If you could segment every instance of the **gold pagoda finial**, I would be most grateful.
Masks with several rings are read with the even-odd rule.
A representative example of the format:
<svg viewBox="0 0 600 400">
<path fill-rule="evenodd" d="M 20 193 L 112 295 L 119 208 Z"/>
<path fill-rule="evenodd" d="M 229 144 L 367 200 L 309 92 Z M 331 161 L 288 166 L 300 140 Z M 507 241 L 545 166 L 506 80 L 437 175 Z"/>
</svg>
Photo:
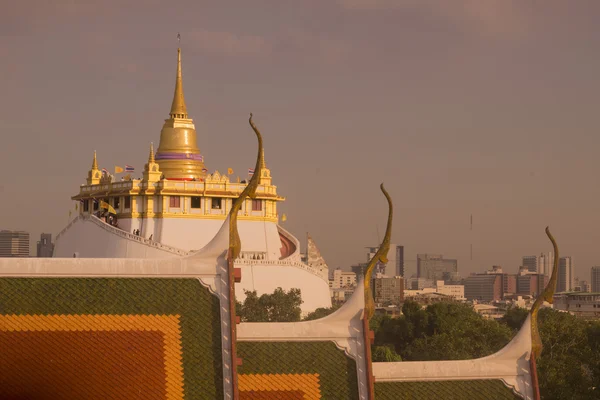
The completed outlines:
<svg viewBox="0 0 600 400">
<path fill-rule="evenodd" d="M 553 246 L 554 254 L 554 263 L 552 273 L 548 284 L 541 294 L 539 294 L 530 310 L 531 318 L 532 352 L 536 358 L 540 356 L 542 351 L 542 344 L 538 326 L 538 321 L 537 319 L 539 310 L 542 304 L 546 301 L 551 304 L 553 303 L 553 297 L 556 289 L 558 276 L 559 251 L 558 246 L 548 227 L 546 227 L 545 231 Z"/>
<path fill-rule="evenodd" d="M 393 218 L 393 206 L 391 198 L 389 194 L 384 187 L 383 182 L 380 186 L 380 188 L 387 200 L 389 210 L 386 231 L 382 242 L 378 250 L 367 266 L 364 277 L 365 314 L 365 317 L 368 322 L 375 312 L 375 307 L 371 285 L 371 276 L 376 265 L 379 261 L 385 265 L 388 261 L 387 255 L 389 251 Z"/>
<path fill-rule="evenodd" d="M 96 150 L 95 149 L 94 154 L 92 166 L 92 170 L 97 170 L 98 168 L 97 158 L 96 154 Z"/>
<path fill-rule="evenodd" d="M 175 91 L 170 113 L 171 118 L 188 118 L 187 110 L 184 97 L 182 81 L 181 62 L 181 48 L 178 48 L 177 70 L 176 79 Z"/>
<path fill-rule="evenodd" d="M 155 158 L 153 146 L 153 142 L 151 142 L 150 147 L 150 152 L 148 162 L 149 164 L 154 163 L 155 163 Z"/>
</svg>

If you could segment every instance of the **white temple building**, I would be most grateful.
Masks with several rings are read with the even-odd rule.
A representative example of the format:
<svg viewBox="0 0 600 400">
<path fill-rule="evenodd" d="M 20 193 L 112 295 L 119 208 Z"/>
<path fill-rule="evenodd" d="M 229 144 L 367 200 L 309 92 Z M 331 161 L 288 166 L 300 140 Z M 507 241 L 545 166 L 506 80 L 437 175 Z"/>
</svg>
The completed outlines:
<svg viewBox="0 0 600 400">
<path fill-rule="evenodd" d="M 57 235 L 54 256 L 58 258 L 136 258 L 140 259 L 182 257 L 204 247 L 218 232 L 229 213 L 233 202 L 247 186 L 247 181 L 231 182 L 228 174 L 217 171 L 209 173 L 197 143 L 197 137 L 193 121 L 188 115 L 183 92 L 180 49 L 178 49 L 177 69 L 175 91 L 169 116 L 162 127 L 159 144 L 156 154 L 151 143 L 148 159 L 140 180 L 127 175 L 119 181 L 105 169 L 100 169 L 95 151 L 86 181 L 72 199 L 80 202 L 78 215 Z M 236 299 L 243 300 L 245 290 L 256 290 L 258 294 L 271 293 L 278 287 L 285 289 L 300 288 L 303 299 L 302 309 L 305 314 L 320 307 L 331 307 L 328 283 L 328 271 L 325 263 L 302 263 L 299 240 L 280 226 L 277 204 L 285 200 L 277 191 L 263 156 L 261 163 L 259 186 L 255 198 L 246 200 L 239 214 L 238 223 L 242 247 L 241 255 L 235 262 L 243 271 L 241 284 L 236 285 Z"/>
</svg>

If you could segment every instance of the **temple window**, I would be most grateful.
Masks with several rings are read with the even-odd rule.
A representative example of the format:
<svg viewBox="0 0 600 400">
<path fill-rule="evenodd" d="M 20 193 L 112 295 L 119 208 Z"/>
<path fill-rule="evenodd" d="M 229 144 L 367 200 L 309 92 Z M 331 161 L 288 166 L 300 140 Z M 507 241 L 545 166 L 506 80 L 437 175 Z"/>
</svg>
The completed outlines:
<svg viewBox="0 0 600 400">
<path fill-rule="evenodd" d="M 131 197 L 129 196 L 125 196 L 124 199 L 124 208 L 127 209 L 131 208 Z"/>
<path fill-rule="evenodd" d="M 114 197 L 113 201 L 114 205 L 113 206 L 115 209 L 116 211 L 119 207 L 120 201 L 120 197 L 116 196 L 118 197 Z"/>
<path fill-rule="evenodd" d="M 257 199 L 253 199 L 252 202 L 252 211 L 262 211 L 262 200 Z"/>
<path fill-rule="evenodd" d="M 98 211 L 99 207 L 99 203 L 96 201 L 94 201 L 93 209 L 94 211 Z"/>
<path fill-rule="evenodd" d="M 89 200 L 85 199 L 87 200 L 84 200 L 83 205 L 83 210 L 84 212 L 88 212 L 89 210 Z"/>
<path fill-rule="evenodd" d="M 221 209 L 222 205 L 222 199 L 220 198 L 212 198 L 212 200 L 211 205 L 212 209 Z"/>
<path fill-rule="evenodd" d="M 171 207 L 178 208 L 180 207 L 180 196 L 170 196 L 170 202 L 169 206 Z"/>
<path fill-rule="evenodd" d="M 197 196 L 192 196 L 191 199 L 191 208 L 194 209 L 200 209 L 201 207 L 201 197 Z"/>
</svg>

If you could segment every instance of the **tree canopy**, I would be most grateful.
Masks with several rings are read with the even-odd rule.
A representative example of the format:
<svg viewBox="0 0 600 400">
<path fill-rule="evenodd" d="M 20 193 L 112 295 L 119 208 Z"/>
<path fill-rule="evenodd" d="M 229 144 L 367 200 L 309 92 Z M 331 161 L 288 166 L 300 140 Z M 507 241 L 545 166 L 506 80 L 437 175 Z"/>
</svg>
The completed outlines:
<svg viewBox="0 0 600 400">
<path fill-rule="evenodd" d="M 318 308 L 314 311 L 309 313 L 308 314 L 304 319 L 306 321 L 319 319 L 331 314 L 341 307 L 341 304 L 336 304 L 331 307 L 327 308 Z"/>
<path fill-rule="evenodd" d="M 392 346 L 399 355 L 406 361 L 417 360 L 449 360 L 468 359 L 486 356 L 493 353 L 501 348 L 510 340 L 511 330 L 506 326 L 499 324 L 495 321 L 483 318 L 467 305 L 456 303 L 439 303 L 433 304 L 423 309 L 416 303 L 410 301 L 406 301 L 403 306 L 403 315 L 397 318 L 382 316 L 372 320 L 371 328 L 375 330 L 375 346 Z"/>
<path fill-rule="evenodd" d="M 301 317 L 301 310 L 300 306 L 302 303 L 301 293 L 300 289 L 291 289 L 287 292 L 280 287 L 275 289 L 272 294 L 263 294 L 259 297 L 256 291 L 245 291 L 246 297 L 243 303 L 236 301 L 236 313 L 240 317 L 242 322 L 293 322 L 300 321 Z"/>
</svg>

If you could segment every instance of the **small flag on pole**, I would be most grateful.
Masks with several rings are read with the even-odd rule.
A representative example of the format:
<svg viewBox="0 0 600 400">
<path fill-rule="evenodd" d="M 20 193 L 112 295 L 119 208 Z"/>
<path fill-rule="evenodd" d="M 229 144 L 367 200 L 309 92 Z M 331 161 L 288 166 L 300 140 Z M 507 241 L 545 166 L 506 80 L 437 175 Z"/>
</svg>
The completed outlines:
<svg viewBox="0 0 600 400">
<path fill-rule="evenodd" d="M 106 168 L 102 168 L 102 173 L 108 175 L 108 170 Z"/>
<path fill-rule="evenodd" d="M 232 168 L 228 168 L 227 172 L 229 176 L 230 175 L 234 173 L 234 171 Z"/>
<path fill-rule="evenodd" d="M 121 173 L 125 170 L 123 168 L 119 166 L 116 166 L 114 167 L 115 171 L 116 174 Z"/>
<path fill-rule="evenodd" d="M 253 168 L 249 168 L 248 171 L 248 175 L 253 175 L 255 171 L 255 169 Z"/>
<path fill-rule="evenodd" d="M 177 36 L 178 41 L 180 44 L 181 37 L 180 33 L 178 33 Z"/>
<path fill-rule="evenodd" d="M 125 171 L 128 172 L 133 172 L 135 171 L 134 167 L 129 165 L 125 165 Z"/>
</svg>

